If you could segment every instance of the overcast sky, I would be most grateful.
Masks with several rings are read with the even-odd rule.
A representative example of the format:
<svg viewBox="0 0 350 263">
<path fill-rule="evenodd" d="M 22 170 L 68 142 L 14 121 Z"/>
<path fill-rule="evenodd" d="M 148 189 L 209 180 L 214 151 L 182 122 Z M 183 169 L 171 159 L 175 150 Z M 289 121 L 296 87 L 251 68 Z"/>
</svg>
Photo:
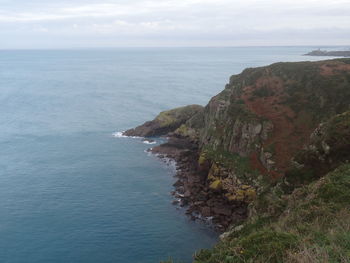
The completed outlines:
<svg viewBox="0 0 350 263">
<path fill-rule="evenodd" d="M 0 48 L 51 48 L 142 46 L 236 46 L 259 45 L 350 45 L 350 0 L 113 0 L 106 1 L 100 0 L 0 0 Z"/>
</svg>

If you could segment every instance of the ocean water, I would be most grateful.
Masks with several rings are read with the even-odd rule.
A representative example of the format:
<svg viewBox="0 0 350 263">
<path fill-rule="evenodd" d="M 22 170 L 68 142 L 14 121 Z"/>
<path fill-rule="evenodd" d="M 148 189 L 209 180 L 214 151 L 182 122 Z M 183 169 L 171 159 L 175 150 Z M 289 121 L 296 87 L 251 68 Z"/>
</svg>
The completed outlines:
<svg viewBox="0 0 350 263">
<path fill-rule="evenodd" d="M 211 97 L 223 89 L 230 75 L 238 73 L 247 67 L 259 66 L 281 61 L 317 60 L 322 58 L 300 56 L 314 47 L 253 47 L 247 48 L 142 48 L 127 49 L 0 51 L 0 262 L 85 262 L 150 263 L 169 258 L 190 262 L 195 250 L 212 246 L 218 239 L 217 234 L 204 225 L 190 220 L 171 203 L 174 167 L 165 165 L 155 157 L 143 152 L 149 147 L 139 139 L 114 137 L 113 133 L 133 127 L 152 118 L 162 110 L 193 103 L 206 104 Z"/>
</svg>

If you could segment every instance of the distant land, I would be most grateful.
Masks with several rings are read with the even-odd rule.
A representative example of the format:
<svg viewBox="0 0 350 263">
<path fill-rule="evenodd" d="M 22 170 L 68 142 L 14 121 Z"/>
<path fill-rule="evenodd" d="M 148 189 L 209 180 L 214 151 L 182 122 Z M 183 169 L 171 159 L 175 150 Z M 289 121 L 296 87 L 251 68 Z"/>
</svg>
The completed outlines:
<svg viewBox="0 0 350 263">
<path fill-rule="evenodd" d="M 343 57 L 350 57 L 350 50 L 348 51 L 328 51 L 317 49 L 319 50 L 314 50 L 306 54 L 303 55 L 308 56 L 326 56 Z"/>
</svg>

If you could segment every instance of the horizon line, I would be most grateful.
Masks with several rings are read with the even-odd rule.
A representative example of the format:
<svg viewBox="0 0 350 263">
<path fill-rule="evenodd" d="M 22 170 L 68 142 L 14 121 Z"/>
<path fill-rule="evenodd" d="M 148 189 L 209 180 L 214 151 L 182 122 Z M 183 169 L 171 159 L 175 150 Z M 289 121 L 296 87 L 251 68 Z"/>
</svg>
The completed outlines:
<svg viewBox="0 0 350 263">
<path fill-rule="evenodd" d="M 22 51 L 29 50 L 90 50 L 113 49 L 131 49 L 146 48 L 144 49 L 162 48 L 166 49 L 167 48 L 258 48 L 281 47 L 317 47 L 321 48 L 330 47 L 349 47 L 350 49 L 350 44 L 335 44 L 337 45 L 332 44 L 326 45 L 327 44 L 317 45 L 318 44 L 313 45 L 309 44 L 305 45 L 301 45 L 297 44 L 298 45 L 227 45 L 219 46 L 215 45 L 211 46 L 123 46 L 107 47 L 109 46 L 99 47 L 45 47 L 31 48 L 33 47 L 25 48 L 1 48 L 0 46 L 0 51 L 17 51 L 24 50 Z"/>
</svg>

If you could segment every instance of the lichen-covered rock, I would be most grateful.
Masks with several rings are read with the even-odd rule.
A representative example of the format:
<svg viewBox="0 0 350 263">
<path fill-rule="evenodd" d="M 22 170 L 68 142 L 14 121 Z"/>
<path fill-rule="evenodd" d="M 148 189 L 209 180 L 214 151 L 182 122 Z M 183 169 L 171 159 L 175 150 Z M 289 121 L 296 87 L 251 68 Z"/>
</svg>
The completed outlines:
<svg viewBox="0 0 350 263">
<path fill-rule="evenodd" d="M 209 186 L 209 188 L 213 189 L 214 190 L 220 190 L 222 187 L 222 183 L 220 179 L 217 179 L 213 181 Z"/>
</svg>

